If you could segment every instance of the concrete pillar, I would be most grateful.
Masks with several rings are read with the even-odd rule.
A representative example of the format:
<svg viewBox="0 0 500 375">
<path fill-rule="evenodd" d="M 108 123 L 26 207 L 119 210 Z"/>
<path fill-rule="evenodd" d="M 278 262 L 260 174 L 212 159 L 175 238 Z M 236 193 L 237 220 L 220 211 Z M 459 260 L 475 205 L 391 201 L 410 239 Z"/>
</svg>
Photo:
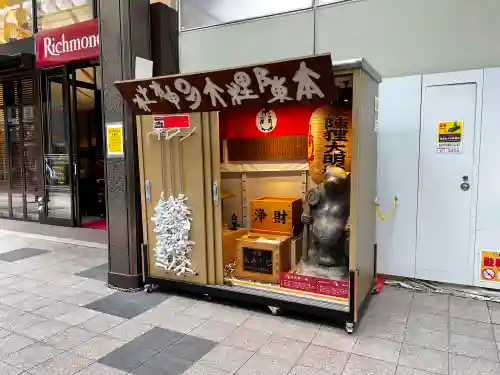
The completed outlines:
<svg viewBox="0 0 500 375">
<path fill-rule="evenodd" d="M 115 122 L 124 122 L 124 146 L 125 154 L 123 158 L 110 158 L 106 160 L 107 208 L 109 247 L 109 273 L 108 280 L 111 285 L 122 288 L 135 288 L 140 286 L 142 281 L 142 273 L 140 247 L 141 241 L 141 222 L 139 176 L 137 158 L 135 119 L 128 108 L 124 104 L 113 82 L 134 78 L 134 64 L 136 56 L 150 59 L 150 0 L 99 0 L 98 9 L 101 55 L 103 119 L 104 124 Z"/>
</svg>

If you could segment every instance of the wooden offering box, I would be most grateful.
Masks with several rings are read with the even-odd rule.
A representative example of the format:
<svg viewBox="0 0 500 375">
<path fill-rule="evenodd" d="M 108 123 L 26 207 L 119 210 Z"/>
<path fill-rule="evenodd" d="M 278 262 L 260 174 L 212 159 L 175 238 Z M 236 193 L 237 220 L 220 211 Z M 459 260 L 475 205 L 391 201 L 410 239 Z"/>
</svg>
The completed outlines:
<svg viewBox="0 0 500 375">
<path fill-rule="evenodd" d="M 303 204 L 301 199 L 293 198 L 267 197 L 262 197 L 251 201 L 250 208 L 251 231 L 253 232 L 282 235 L 290 235 L 300 232 L 302 227 L 301 218 Z"/>
<path fill-rule="evenodd" d="M 238 238 L 240 238 L 248 233 L 248 230 L 244 228 L 241 228 L 236 230 L 224 229 L 223 232 L 223 263 L 225 267 L 227 265 L 236 260 L 236 242 Z"/>
<path fill-rule="evenodd" d="M 257 281 L 266 282 L 278 283 L 280 278 L 280 272 L 289 272 L 291 265 L 291 261 L 290 257 L 291 247 L 290 238 L 285 236 L 276 236 L 251 233 L 237 240 L 236 255 L 236 272 L 238 277 Z"/>
</svg>

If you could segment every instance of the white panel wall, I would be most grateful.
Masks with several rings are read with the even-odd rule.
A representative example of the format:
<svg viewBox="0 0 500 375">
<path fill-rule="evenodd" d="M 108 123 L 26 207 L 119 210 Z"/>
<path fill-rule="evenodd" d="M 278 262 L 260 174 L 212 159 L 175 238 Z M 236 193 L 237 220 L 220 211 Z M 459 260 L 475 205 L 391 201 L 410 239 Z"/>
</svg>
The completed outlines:
<svg viewBox="0 0 500 375">
<path fill-rule="evenodd" d="M 388 214 L 392 208 L 394 195 L 398 197 L 398 206 L 392 218 L 387 221 L 377 220 L 377 242 L 378 254 L 377 269 L 379 273 L 400 276 L 414 277 L 415 273 L 417 203 L 418 181 L 419 146 L 421 91 L 421 76 L 410 76 L 399 78 L 384 79 L 379 88 L 378 160 L 377 181 L 377 195 L 383 214 Z"/>
<path fill-rule="evenodd" d="M 500 251 L 500 149 L 499 145 L 500 135 L 500 68 L 494 69 L 485 69 L 484 74 L 483 107 L 479 172 L 479 184 L 477 209 L 476 244 L 475 281 L 477 285 L 498 288 L 499 284 L 479 281 L 480 251 L 485 250 Z"/>
<path fill-rule="evenodd" d="M 388 77 L 493 67 L 500 66 L 500 52 L 495 35 L 500 35 L 500 24 L 497 17 L 500 13 L 500 0 L 359 0 L 351 2 L 318 8 L 317 13 L 317 53 L 331 52 L 333 60 L 341 60 L 360 57 L 366 58 L 382 76 Z"/>
<path fill-rule="evenodd" d="M 181 72 L 201 71 L 270 61 L 309 55 L 313 54 L 313 31 L 314 19 L 312 10 L 295 13 L 217 27 L 184 32 L 180 34 L 180 64 Z"/>
</svg>

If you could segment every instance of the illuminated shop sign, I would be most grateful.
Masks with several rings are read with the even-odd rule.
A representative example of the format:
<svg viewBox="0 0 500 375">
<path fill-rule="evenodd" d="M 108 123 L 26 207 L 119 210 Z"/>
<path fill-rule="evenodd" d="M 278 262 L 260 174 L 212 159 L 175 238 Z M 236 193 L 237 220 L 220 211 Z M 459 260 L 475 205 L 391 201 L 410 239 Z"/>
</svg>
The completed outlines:
<svg viewBox="0 0 500 375">
<path fill-rule="evenodd" d="M 83 22 L 60 28 L 47 30 L 36 34 L 35 40 L 36 44 L 37 67 L 45 67 L 63 65 L 72 61 L 90 59 L 99 57 L 100 53 L 99 45 L 98 22 L 97 18 L 89 21 Z"/>
</svg>

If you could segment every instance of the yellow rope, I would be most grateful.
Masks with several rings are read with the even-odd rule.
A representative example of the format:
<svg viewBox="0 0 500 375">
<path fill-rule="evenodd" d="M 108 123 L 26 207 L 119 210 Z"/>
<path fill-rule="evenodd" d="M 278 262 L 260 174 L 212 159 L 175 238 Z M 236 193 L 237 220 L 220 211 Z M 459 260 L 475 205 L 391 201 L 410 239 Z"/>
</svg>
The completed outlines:
<svg viewBox="0 0 500 375">
<path fill-rule="evenodd" d="M 398 201 L 397 197 L 394 197 L 393 206 L 389 214 L 386 216 L 383 215 L 380 208 L 380 204 L 376 203 L 376 209 L 379 216 L 381 220 L 386 221 L 388 221 L 393 215 L 397 207 L 397 201 Z"/>
</svg>

